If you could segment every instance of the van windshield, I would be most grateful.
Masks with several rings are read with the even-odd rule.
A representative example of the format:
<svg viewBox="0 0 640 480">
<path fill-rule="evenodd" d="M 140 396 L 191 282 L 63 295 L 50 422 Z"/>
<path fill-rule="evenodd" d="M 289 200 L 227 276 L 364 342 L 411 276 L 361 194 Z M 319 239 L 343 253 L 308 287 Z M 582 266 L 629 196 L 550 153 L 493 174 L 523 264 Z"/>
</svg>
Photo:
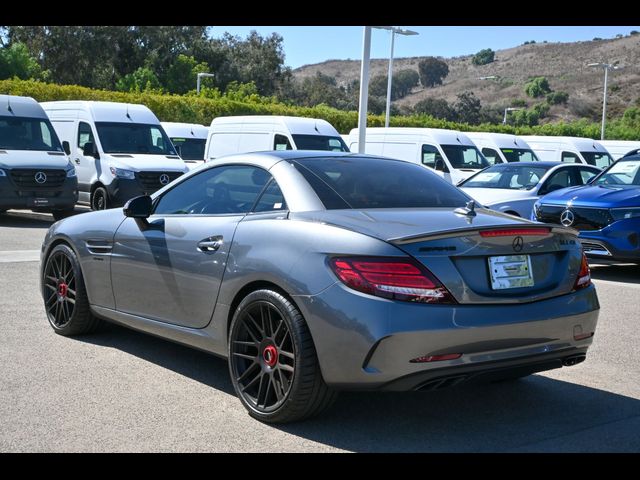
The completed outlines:
<svg viewBox="0 0 640 480">
<path fill-rule="evenodd" d="M 483 169 L 490 166 L 489 162 L 486 159 L 475 146 L 461 145 L 441 145 L 441 147 L 449 161 L 451 165 L 454 169 Z"/>
<path fill-rule="evenodd" d="M 600 168 L 606 168 L 613 163 L 613 159 L 608 153 L 604 152 L 580 152 L 588 164 L 596 166 Z"/>
<path fill-rule="evenodd" d="M 341 137 L 314 135 L 291 135 L 294 141 L 298 150 L 315 150 L 326 151 L 349 152 L 349 149 Z"/>
<path fill-rule="evenodd" d="M 45 119 L 37 118 L 6 116 L 0 116 L 0 149 L 13 150 L 48 151 L 57 151 L 62 152 L 63 150 L 59 140 L 49 121 Z"/>
<path fill-rule="evenodd" d="M 539 161 L 538 157 L 535 154 L 532 150 L 524 149 L 501 149 L 503 154 L 509 163 L 514 162 L 522 162 Z"/>
<path fill-rule="evenodd" d="M 104 152 L 109 153 L 143 154 L 164 155 L 177 155 L 174 148 L 166 134 L 159 125 L 147 124 L 104 122 L 96 122 L 97 133 Z"/>
<path fill-rule="evenodd" d="M 206 139 L 182 138 L 171 138 L 171 140 L 178 151 L 183 160 L 204 160 L 204 155 Z"/>
</svg>

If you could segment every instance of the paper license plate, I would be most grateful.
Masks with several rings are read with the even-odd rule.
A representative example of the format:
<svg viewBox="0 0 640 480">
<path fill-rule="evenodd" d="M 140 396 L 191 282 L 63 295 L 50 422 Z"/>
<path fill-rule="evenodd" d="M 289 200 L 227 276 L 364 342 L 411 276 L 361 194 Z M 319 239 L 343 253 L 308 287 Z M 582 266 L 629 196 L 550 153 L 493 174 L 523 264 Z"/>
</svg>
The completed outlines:
<svg viewBox="0 0 640 480">
<path fill-rule="evenodd" d="M 509 256 L 496 256 L 488 258 L 491 280 L 491 284 L 493 290 L 516 288 L 529 287 L 534 285 L 530 255 L 511 255 Z"/>
</svg>

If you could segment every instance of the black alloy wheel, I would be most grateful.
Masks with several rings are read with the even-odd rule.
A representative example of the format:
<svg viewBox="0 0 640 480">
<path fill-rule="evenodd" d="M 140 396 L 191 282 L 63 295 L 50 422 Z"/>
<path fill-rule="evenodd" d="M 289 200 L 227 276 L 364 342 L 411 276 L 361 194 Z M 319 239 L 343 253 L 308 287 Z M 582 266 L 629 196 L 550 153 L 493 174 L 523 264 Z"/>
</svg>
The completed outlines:
<svg viewBox="0 0 640 480">
<path fill-rule="evenodd" d="M 304 419 L 320 413 L 331 405 L 338 394 L 325 384 L 320 369 L 315 348 L 307 324 L 296 306 L 282 294 L 271 290 L 259 290 L 251 293 L 244 298 L 235 312 L 230 329 L 228 344 L 230 374 L 234 390 L 251 416 L 261 421 L 269 423 L 286 423 Z"/>
<path fill-rule="evenodd" d="M 94 332 L 102 321 L 91 314 L 81 269 L 78 261 L 74 252 L 68 245 L 60 244 L 55 247 L 47 257 L 44 269 L 42 283 L 44 304 L 48 320 L 55 332 L 64 335 L 73 335 Z"/>
<path fill-rule="evenodd" d="M 91 197 L 91 208 L 95 211 L 100 210 L 104 210 L 108 208 L 108 193 L 104 187 L 97 187 L 94 191 Z"/>
</svg>

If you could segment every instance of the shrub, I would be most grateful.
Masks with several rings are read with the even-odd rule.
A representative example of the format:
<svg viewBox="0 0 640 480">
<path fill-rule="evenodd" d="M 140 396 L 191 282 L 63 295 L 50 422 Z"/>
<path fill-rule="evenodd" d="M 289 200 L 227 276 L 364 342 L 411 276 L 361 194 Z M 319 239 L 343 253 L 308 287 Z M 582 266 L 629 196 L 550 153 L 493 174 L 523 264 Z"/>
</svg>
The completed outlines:
<svg viewBox="0 0 640 480">
<path fill-rule="evenodd" d="M 524 90 L 527 95 L 533 98 L 537 98 L 545 95 L 551 91 L 548 81 L 545 77 L 534 77 L 525 84 Z"/>
<path fill-rule="evenodd" d="M 546 95 L 546 100 L 549 105 L 566 104 L 569 97 L 568 93 L 561 91 L 556 92 L 551 92 Z"/>
<path fill-rule="evenodd" d="M 475 65 L 485 65 L 493 62 L 495 57 L 495 53 L 491 48 L 481 50 L 474 55 L 471 62 Z"/>
</svg>

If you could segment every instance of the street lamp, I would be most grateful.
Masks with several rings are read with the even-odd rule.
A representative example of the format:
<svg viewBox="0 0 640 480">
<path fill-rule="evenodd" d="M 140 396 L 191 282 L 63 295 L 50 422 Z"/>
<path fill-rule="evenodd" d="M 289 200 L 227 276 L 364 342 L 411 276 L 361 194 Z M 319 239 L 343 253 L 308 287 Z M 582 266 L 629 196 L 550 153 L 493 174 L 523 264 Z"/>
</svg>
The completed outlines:
<svg viewBox="0 0 640 480">
<path fill-rule="evenodd" d="M 504 113 L 503 122 L 502 122 L 505 126 L 507 123 L 507 113 L 511 111 L 523 110 L 521 109 L 523 108 L 515 107 L 507 107 L 509 108 L 505 108 Z"/>
<path fill-rule="evenodd" d="M 201 93 L 200 92 L 201 82 L 201 78 L 204 77 L 214 77 L 215 75 L 211 73 L 197 73 L 197 94 Z"/>
<path fill-rule="evenodd" d="M 391 31 L 391 42 L 389 63 L 388 72 L 388 80 L 386 106 L 385 127 L 389 127 L 391 95 L 393 62 L 394 50 L 394 42 L 395 34 L 398 34 L 407 36 L 418 35 L 418 32 L 413 31 L 391 26 L 377 26 L 373 28 L 389 30 Z"/>
<path fill-rule="evenodd" d="M 358 153 L 365 153 L 367 116 L 369 69 L 370 57 L 371 35 L 371 27 L 366 25 L 363 29 L 363 46 L 361 67 L 360 82 L 359 108 L 358 115 L 358 130 L 359 136 L 358 149 Z"/>
<path fill-rule="evenodd" d="M 604 140 L 605 134 L 606 112 L 607 89 L 608 75 L 609 70 L 619 70 L 624 68 L 624 67 L 611 64 L 601 63 L 591 63 L 586 66 L 599 68 L 603 68 L 605 73 L 604 80 L 603 106 L 602 112 L 601 135 L 601 140 Z"/>
</svg>

